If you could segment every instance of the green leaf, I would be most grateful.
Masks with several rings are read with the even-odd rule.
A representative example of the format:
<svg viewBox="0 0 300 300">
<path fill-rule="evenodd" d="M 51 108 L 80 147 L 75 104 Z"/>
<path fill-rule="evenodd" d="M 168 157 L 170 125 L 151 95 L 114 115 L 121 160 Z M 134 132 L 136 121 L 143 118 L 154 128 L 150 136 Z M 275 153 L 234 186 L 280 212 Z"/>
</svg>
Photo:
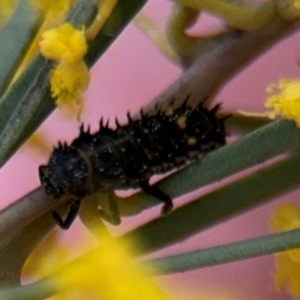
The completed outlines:
<svg viewBox="0 0 300 300">
<path fill-rule="evenodd" d="M 226 122 L 226 128 L 227 132 L 230 132 L 230 134 L 237 132 L 244 135 L 259 128 L 260 127 L 272 122 L 271 120 L 267 118 L 251 117 L 240 115 L 235 115 L 233 114 Z M 230 115 L 230 113 L 226 114 L 224 111 L 222 115 L 227 116 L 225 115 Z"/>
<path fill-rule="evenodd" d="M 17 7 L 9 21 L 1 31 L 0 36 L 1 53 L 0 58 L 0 94 L 2 94 L 10 81 L 19 64 L 22 60 L 25 53 L 33 36 L 37 29 L 38 21 L 40 17 L 40 13 L 30 5 L 29 1 L 20 1 Z"/>
<path fill-rule="evenodd" d="M 206 249 L 188 252 L 182 254 L 145 261 L 145 263 L 155 270 L 155 273 L 160 275 L 187 271 L 210 266 L 236 261 L 243 260 L 255 257 L 288 250 L 300 247 L 300 229 L 290 231 L 247 240 L 214 247 Z"/>
<path fill-rule="evenodd" d="M 299 165 L 300 161 L 300 155 L 296 155 L 262 170 L 202 197 L 198 200 L 176 210 L 167 217 L 157 219 L 146 224 L 127 234 L 122 238 L 138 240 L 141 252 L 149 252 L 166 246 L 182 240 L 197 232 L 248 208 L 268 200 L 277 195 L 298 185 L 300 181 Z M 227 146 L 212 153 L 199 162 L 179 172 L 158 185 L 163 190 L 175 197 L 186 193 L 204 185 L 223 178 L 249 167 L 253 166 L 300 145 L 300 130 L 296 128 L 292 122 L 281 120 L 266 126 Z M 141 194 L 125 200 L 126 205 L 133 205 L 130 201 L 135 201 L 139 198 L 144 198 L 153 205 L 154 201 Z M 275 141 L 277 137 L 279 142 Z"/>
<path fill-rule="evenodd" d="M 18 147 L 20 143 L 24 142 L 29 135 L 27 131 L 30 126 L 31 120 L 35 113 L 40 103 L 49 89 L 49 86 L 47 78 L 47 74 L 49 70 L 49 64 L 41 56 L 37 56 L 33 61 L 13 87 L 10 90 L 1 100 L 0 105 L 0 139 L 1 143 L 0 154 L 0 161 L 2 165 Z"/>
</svg>

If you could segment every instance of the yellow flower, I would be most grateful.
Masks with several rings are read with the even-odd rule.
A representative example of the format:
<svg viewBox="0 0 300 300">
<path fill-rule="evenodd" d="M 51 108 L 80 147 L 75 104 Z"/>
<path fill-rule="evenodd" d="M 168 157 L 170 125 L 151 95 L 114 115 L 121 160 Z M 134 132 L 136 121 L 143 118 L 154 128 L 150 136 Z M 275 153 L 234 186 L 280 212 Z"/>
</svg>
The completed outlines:
<svg viewBox="0 0 300 300">
<path fill-rule="evenodd" d="M 277 85 L 270 85 L 267 89 L 267 93 L 272 94 L 269 98 L 266 102 L 265 106 L 274 110 L 268 114 L 271 119 L 278 115 L 287 119 L 294 120 L 299 128 L 300 124 L 300 80 L 294 79 L 296 80 L 291 80 L 281 79 Z M 273 94 L 274 92 L 277 94 Z"/>
<path fill-rule="evenodd" d="M 298 9 L 300 9 L 300 0 L 294 0 L 294 6 Z"/>
<path fill-rule="evenodd" d="M 87 46 L 83 30 L 75 30 L 70 24 L 66 23 L 57 28 L 46 31 L 42 36 L 42 40 L 40 43 L 40 52 L 48 59 L 53 60 L 57 63 L 54 69 L 50 71 L 50 80 L 52 97 L 56 99 L 56 103 L 59 107 L 66 103 L 76 102 L 77 104 L 82 105 L 83 93 L 87 88 L 89 81 L 89 74 L 88 69 L 83 60 L 84 56 L 87 51 Z"/>
<path fill-rule="evenodd" d="M 77 104 L 81 105 L 83 98 L 83 93 L 86 89 L 88 85 L 89 81 L 89 73 L 87 68 L 84 62 L 81 61 L 77 63 L 70 63 L 70 64 L 62 62 L 55 67 L 50 73 L 50 80 L 52 97 L 56 99 L 56 105 L 60 107 L 64 104 L 71 103 L 75 101 Z"/>
<path fill-rule="evenodd" d="M 42 54 L 47 58 L 53 60 L 60 61 L 60 60 L 71 63 L 76 62 L 82 60 L 87 51 L 87 46 L 83 30 L 79 31 L 74 29 L 71 24 L 66 23 L 57 28 L 46 31 L 42 36 L 42 40 L 40 43 L 40 49 Z"/>
<path fill-rule="evenodd" d="M 130 254 L 127 247 L 114 241 L 111 237 L 107 238 L 103 237 L 101 245 L 56 272 L 49 281 L 45 283 L 60 291 L 59 295 L 66 296 L 72 295 L 72 299 L 87 299 L 124 300 L 138 300 L 143 299 L 152 300 L 170 300 L 169 296 L 156 284 L 148 273 L 140 264 L 136 262 L 134 255 Z M 56 262 L 60 265 L 59 261 Z"/>
<path fill-rule="evenodd" d="M 7 21 L 14 11 L 14 10 L 16 7 L 16 1 L 18 0 L 3 0 L 1 1 L 0 2 L 0 28 L 4 25 L 6 21 Z"/>
<path fill-rule="evenodd" d="M 276 262 L 276 267 L 275 271 L 273 275 L 274 279 L 274 287 L 276 291 L 280 291 L 285 290 L 289 294 L 295 296 L 300 297 L 300 249 L 296 249 L 287 251 L 281 253 L 275 254 Z M 291 204 L 285 204 L 278 207 L 275 211 L 271 220 L 270 225 L 271 230 L 275 232 L 280 232 L 300 228 L 300 211 L 295 205 Z"/>
<path fill-rule="evenodd" d="M 76 0 L 58 0 L 54 1 L 44 0 L 31 0 L 30 3 L 35 9 L 41 10 L 43 17 L 42 23 L 39 28 L 36 34 L 33 38 L 26 53 L 25 54 L 21 63 L 12 80 L 11 84 L 16 80 L 27 66 L 32 59 L 37 53 L 39 49 L 38 43 L 39 43 L 42 34 L 47 30 L 54 27 L 59 25 L 63 20 L 66 14 L 69 10 L 75 1 Z M 5 0 L 8 1 L 13 1 L 11 0 Z"/>
</svg>

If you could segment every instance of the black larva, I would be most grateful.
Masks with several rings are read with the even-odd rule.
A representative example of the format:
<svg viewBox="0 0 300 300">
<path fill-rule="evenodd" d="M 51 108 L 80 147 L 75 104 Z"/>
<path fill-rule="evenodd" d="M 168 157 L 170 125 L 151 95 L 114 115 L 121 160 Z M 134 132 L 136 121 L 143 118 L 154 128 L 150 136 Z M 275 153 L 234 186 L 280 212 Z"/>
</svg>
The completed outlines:
<svg viewBox="0 0 300 300">
<path fill-rule="evenodd" d="M 147 116 L 141 113 L 141 118 L 133 121 L 128 113 L 128 125 L 121 126 L 116 119 L 116 129 L 111 129 L 100 120 L 100 130 L 92 135 L 89 130 L 85 131 L 81 124 L 79 137 L 74 140 L 70 146 L 61 144 L 52 152 L 48 165 L 39 167 L 39 176 L 47 194 L 57 199 L 63 196 L 71 196 L 73 200 L 68 216 L 64 220 L 54 211 L 53 215 L 60 228 L 68 229 L 76 216 L 83 198 L 97 191 L 111 192 L 115 189 L 123 189 L 138 188 L 160 200 L 164 203 L 162 213 L 166 214 L 170 212 L 173 205 L 170 197 L 155 187 L 149 185 L 149 180 L 152 175 L 163 173 L 182 166 L 191 161 L 201 158 L 207 153 L 225 144 L 224 118 L 218 118 L 216 115 L 219 105 L 210 110 L 206 109 L 201 102 L 195 109 L 187 107 L 185 102 L 181 107 L 176 109 L 169 107 L 165 112 L 157 111 L 153 116 Z"/>
</svg>

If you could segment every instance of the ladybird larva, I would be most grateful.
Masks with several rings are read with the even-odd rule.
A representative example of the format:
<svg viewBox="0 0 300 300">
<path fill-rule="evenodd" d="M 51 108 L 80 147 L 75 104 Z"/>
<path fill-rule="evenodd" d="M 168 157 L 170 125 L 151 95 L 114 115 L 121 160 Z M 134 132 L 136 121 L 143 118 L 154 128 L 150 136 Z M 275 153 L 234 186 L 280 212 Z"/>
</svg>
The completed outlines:
<svg viewBox="0 0 300 300">
<path fill-rule="evenodd" d="M 91 134 L 89 128 L 85 131 L 83 125 L 80 126 L 80 134 L 70 145 L 59 143 L 58 147 L 54 149 L 50 157 L 48 164 L 39 168 L 39 176 L 47 194 L 58 200 L 61 196 L 71 196 L 72 200 L 70 210 L 64 221 L 57 212 L 53 212 L 54 219 L 62 229 L 68 229 L 77 215 L 82 200 L 87 196 L 99 191 L 106 192 L 121 189 L 139 188 L 163 202 L 162 214 L 167 214 L 173 209 L 172 199 L 166 194 L 154 186 L 149 185 L 149 178 L 155 174 L 161 174 L 184 165 L 202 157 L 207 153 L 216 149 L 225 144 L 225 137 L 224 118 L 218 118 L 215 113 L 219 110 L 220 104 L 210 110 L 204 107 L 202 102 L 195 108 L 191 108 L 186 105 L 188 97 L 181 107 L 175 109 L 171 106 L 164 112 L 157 110 L 154 115 L 144 115 L 142 111 L 140 119 L 132 120 L 128 112 L 128 124 L 120 125 L 116 119 L 116 129 L 109 129 L 108 124 L 104 125 L 102 118 L 99 124 L 99 131 Z"/>
</svg>

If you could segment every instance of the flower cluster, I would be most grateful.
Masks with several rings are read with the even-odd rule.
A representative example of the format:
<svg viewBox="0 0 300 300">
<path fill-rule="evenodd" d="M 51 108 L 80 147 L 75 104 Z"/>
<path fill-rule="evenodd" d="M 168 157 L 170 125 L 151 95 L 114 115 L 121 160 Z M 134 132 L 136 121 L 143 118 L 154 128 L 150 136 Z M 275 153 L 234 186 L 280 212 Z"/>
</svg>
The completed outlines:
<svg viewBox="0 0 300 300">
<path fill-rule="evenodd" d="M 66 103 L 75 101 L 78 105 L 82 103 L 83 93 L 87 87 L 89 80 L 89 74 L 88 69 L 83 60 L 83 58 L 87 51 L 87 44 L 85 39 L 84 30 L 76 30 L 70 24 L 66 23 L 57 28 L 51 29 L 43 33 L 41 42 L 40 43 L 40 50 L 43 56 L 55 62 L 56 64 L 55 68 L 50 73 L 50 80 L 52 97 L 56 99 L 56 105 L 61 106 Z"/>
<path fill-rule="evenodd" d="M 101 245 L 96 246 L 96 248 L 72 262 L 68 264 L 72 246 L 59 244 L 60 232 L 57 230 L 49 235 L 46 240 L 36 248 L 27 262 L 23 272 L 24 277 L 36 277 L 41 278 L 52 273 L 51 280 L 43 282 L 45 288 L 49 285 L 56 290 L 62 292 L 50 299 L 65 299 L 70 296 L 77 299 L 82 299 L 86 298 L 90 299 L 125 300 L 138 300 L 142 299 L 157 300 L 169 300 L 170 298 L 155 282 L 147 270 L 141 266 L 129 249 L 134 247 L 127 247 L 125 243 L 117 242 L 110 237 L 102 235 Z M 81 235 L 84 248 L 88 248 L 86 244 L 90 245 L 95 244 Z"/>
<path fill-rule="evenodd" d="M 113 241 L 106 240 L 99 248 L 78 260 L 76 264 L 71 264 L 66 268 L 64 272 L 60 273 L 57 278 L 57 284 L 63 288 L 80 290 L 85 296 L 88 292 L 91 297 L 98 299 L 119 300 L 117 299 L 130 300 L 148 299 L 151 300 L 165 300 L 170 299 L 165 292 L 160 289 L 153 281 L 147 273 L 140 265 L 133 261 L 133 257 L 128 252 L 124 251 L 120 245 Z"/>
<path fill-rule="evenodd" d="M 276 291 L 286 290 L 287 293 L 300 298 L 300 249 L 295 249 L 275 254 L 276 260 L 276 269 L 273 275 L 274 279 L 274 287 Z M 273 232 L 281 232 L 294 229 L 300 228 L 300 210 L 295 205 L 291 204 L 285 204 L 278 207 L 275 211 L 272 219 L 270 223 L 270 227 Z"/>
<path fill-rule="evenodd" d="M 293 80 L 281 79 L 277 85 L 273 84 L 268 87 L 267 92 L 271 95 L 266 102 L 265 107 L 274 109 L 269 113 L 269 118 L 273 118 L 276 116 L 281 116 L 287 119 L 294 120 L 299 128 L 300 124 L 300 80 Z"/>
</svg>

